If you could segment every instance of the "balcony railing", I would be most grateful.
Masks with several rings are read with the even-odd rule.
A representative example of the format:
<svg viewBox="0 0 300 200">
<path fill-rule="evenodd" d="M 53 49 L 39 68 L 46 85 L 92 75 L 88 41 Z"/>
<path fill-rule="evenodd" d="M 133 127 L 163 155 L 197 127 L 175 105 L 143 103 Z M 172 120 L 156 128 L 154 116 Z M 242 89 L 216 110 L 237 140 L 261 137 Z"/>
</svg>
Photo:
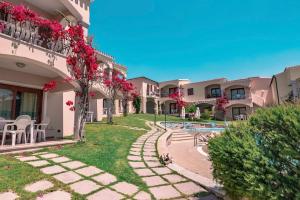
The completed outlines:
<svg viewBox="0 0 300 200">
<path fill-rule="evenodd" d="M 246 99 L 246 95 L 244 94 L 233 94 L 235 95 L 231 95 L 231 100 L 237 100 Z"/>
<path fill-rule="evenodd" d="M 31 44 L 42 47 L 49 50 L 62 54 L 67 54 L 69 48 L 64 47 L 68 47 L 67 42 L 69 41 L 61 39 L 55 40 L 51 38 L 47 38 L 40 36 L 41 28 L 28 21 L 19 22 L 13 19 L 11 15 L 6 15 L 2 13 L 0 13 L 0 22 L 4 27 L 0 32 L 1 33 L 9 36 L 15 39 L 30 43 Z"/>
</svg>

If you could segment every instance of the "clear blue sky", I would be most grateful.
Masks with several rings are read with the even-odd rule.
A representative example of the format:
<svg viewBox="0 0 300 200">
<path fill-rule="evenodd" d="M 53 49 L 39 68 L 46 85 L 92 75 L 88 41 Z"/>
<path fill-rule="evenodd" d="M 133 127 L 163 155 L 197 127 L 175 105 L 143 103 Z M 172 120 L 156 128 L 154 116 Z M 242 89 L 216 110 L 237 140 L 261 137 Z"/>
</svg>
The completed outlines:
<svg viewBox="0 0 300 200">
<path fill-rule="evenodd" d="M 295 0 L 95 0 L 91 7 L 91 23 L 90 34 L 94 36 L 96 47 L 115 57 L 117 62 L 128 67 L 128 77 L 145 76 L 160 81 L 181 78 L 186 78 L 197 81 L 221 77 L 232 79 L 241 78 L 249 76 L 270 76 L 281 71 L 287 66 L 300 64 L 300 0 Z"/>
</svg>

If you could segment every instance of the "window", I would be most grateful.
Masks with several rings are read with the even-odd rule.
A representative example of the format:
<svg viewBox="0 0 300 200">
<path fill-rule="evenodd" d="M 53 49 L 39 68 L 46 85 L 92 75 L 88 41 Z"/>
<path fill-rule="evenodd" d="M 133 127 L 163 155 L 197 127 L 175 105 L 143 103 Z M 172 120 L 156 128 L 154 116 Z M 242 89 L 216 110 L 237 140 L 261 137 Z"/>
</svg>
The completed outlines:
<svg viewBox="0 0 300 200">
<path fill-rule="evenodd" d="M 245 89 L 243 88 L 238 88 L 236 89 L 231 89 L 231 98 L 232 100 L 245 99 Z"/>
<path fill-rule="evenodd" d="M 149 97 L 150 93 L 150 87 L 148 83 L 147 85 L 147 94 Z"/>
<path fill-rule="evenodd" d="M 2 117 L 6 119 L 14 119 L 19 116 L 22 115 L 28 115 L 33 119 L 39 121 L 40 121 L 41 114 L 42 108 L 42 96 L 43 94 L 42 90 L 21 87 L 15 86 L 10 85 L 0 84 L 0 117 Z"/>
<path fill-rule="evenodd" d="M 236 119 L 238 116 L 243 115 L 247 115 L 246 107 L 233 107 L 232 110 L 232 115 L 233 119 Z"/>
<path fill-rule="evenodd" d="M 187 92 L 188 94 L 188 96 L 194 95 L 194 89 L 192 88 L 188 88 Z"/>
<path fill-rule="evenodd" d="M 176 93 L 178 90 L 178 88 L 176 87 L 174 88 L 169 88 L 169 95 Z"/>
<path fill-rule="evenodd" d="M 221 97 L 221 89 L 219 88 L 211 88 L 211 98 L 216 98 Z"/>
</svg>

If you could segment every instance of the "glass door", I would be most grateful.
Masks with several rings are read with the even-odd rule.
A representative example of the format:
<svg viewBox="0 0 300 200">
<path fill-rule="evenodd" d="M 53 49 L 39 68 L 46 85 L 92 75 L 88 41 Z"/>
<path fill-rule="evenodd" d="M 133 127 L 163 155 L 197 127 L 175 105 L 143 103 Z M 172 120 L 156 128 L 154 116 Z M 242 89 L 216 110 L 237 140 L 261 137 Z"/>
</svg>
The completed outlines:
<svg viewBox="0 0 300 200">
<path fill-rule="evenodd" d="M 0 117 L 6 119 L 12 119 L 13 104 L 14 100 L 14 93 L 13 91 L 8 89 L 4 89 L 0 88 Z"/>
</svg>

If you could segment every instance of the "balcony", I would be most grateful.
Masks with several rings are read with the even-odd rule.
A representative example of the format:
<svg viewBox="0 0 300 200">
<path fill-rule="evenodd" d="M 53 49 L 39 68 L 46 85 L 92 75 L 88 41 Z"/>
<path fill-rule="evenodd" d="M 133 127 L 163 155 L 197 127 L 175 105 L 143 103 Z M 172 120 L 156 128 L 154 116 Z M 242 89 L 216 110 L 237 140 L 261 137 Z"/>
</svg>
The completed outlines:
<svg viewBox="0 0 300 200">
<path fill-rule="evenodd" d="M 11 15 L 7 15 L 2 13 L 0 13 L 0 23 L 4 28 L 0 29 L 0 33 L 8 36 L 14 39 L 36 46 L 64 55 L 66 55 L 68 51 L 68 48 L 64 48 L 68 46 L 69 46 L 66 40 L 60 39 L 56 41 L 51 38 L 47 37 L 46 37 L 40 33 L 44 32 L 46 31 L 41 29 L 43 28 L 37 26 L 33 24 L 29 21 L 18 22 L 13 19 Z"/>
<path fill-rule="evenodd" d="M 239 100 L 246 99 L 246 95 L 244 94 L 231 94 L 231 96 L 230 100 Z"/>
</svg>

